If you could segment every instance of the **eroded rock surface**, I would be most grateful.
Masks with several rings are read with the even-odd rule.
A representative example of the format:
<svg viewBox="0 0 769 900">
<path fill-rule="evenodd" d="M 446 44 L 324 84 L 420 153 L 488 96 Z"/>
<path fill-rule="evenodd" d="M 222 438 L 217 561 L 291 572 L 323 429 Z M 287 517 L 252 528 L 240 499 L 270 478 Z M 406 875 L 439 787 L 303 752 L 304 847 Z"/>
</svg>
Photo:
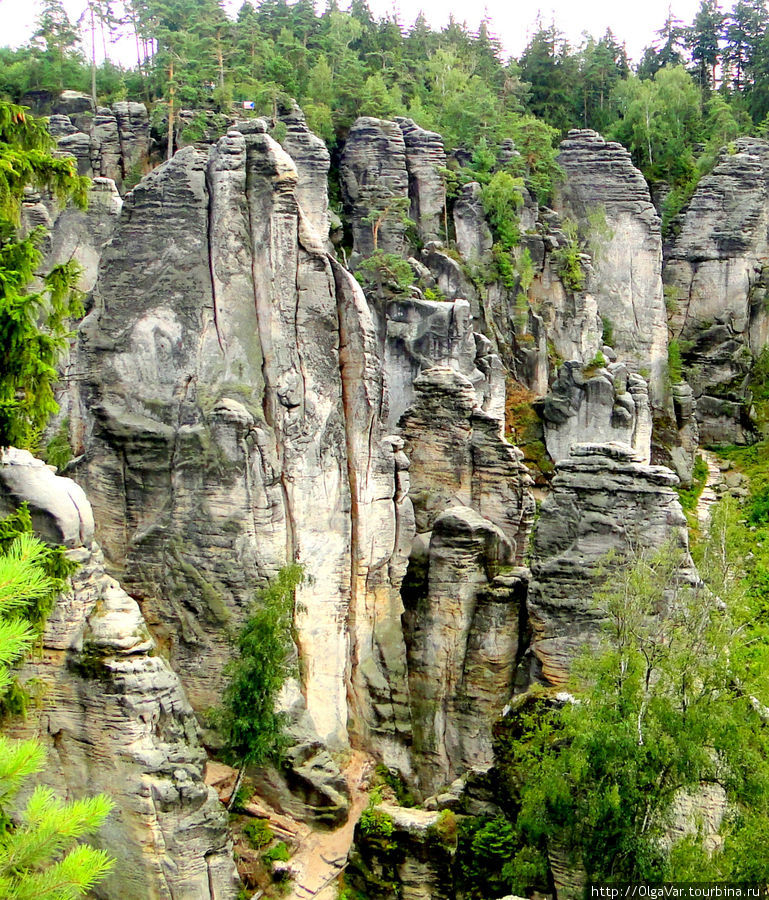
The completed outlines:
<svg viewBox="0 0 769 900">
<path fill-rule="evenodd" d="M 406 148 L 402 131 L 396 122 L 367 117 L 357 119 L 350 130 L 341 161 L 340 178 L 346 208 L 352 224 L 355 253 L 368 258 L 376 248 L 389 253 L 402 254 L 406 247 L 404 216 L 409 212 L 409 178 L 406 163 Z"/>
<path fill-rule="evenodd" d="M 94 840 L 116 858 L 115 868 L 95 893 L 101 897 L 135 896 L 163 898 L 191 897 L 221 900 L 237 897 L 238 886 L 227 829 L 227 816 L 214 790 L 203 783 L 206 754 L 198 742 L 196 720 L 177 676 L 160 654 L 136 602 L 105 571 L 101 550 L 93 540 L 93 516 L 81 487 L 57 475 L 25 451 L 6 450 L 0 465 L 0 511 L 6 513 L 22 502 L 30 503 L 35 528 L 42 537 L 68 547 L 68 557 L 79 565 L 67 590 L 59 597 L 42 636 L 42 652 L 29 658 L 18 674 L 22 682 L 33 679 L 42 687 L 40 704 L 32 707 L 26 719 L 12 723 L 7 732 L 15 737 L 37 737 L 49 751 L 45 768 L 37 779 L 68 799 L 106 792 L 116 806 Z"/>
<path fill-rule="evenodd" d="M 674 308 L 671 324 L 686 364 L 686 376 L 697 402 L 696 412 L 702 443 L 742 443 L 751 440 L 749 377 L 752 362 L 766 344 L 769 321 L 765 304 L 765 266 L 769 251 L 769 143 L 756 138 L 742 138 L 734 143 L 735 153 L 723 152 L 711 174 L 700 181 L 683 220 L 681 232 L 671 251 L 665 270 L 665 284 Z"/>
<path fill-rule="evenodd" d="M 559 210 L 575 219 L 589 238 L 591 230 L 600 250 L 594 257 L 594 293 L 600 315 L 611 323 L 618 359 L 636 372 L 645 371 L 650 379 L 652 406 L 663 405 L 667 356 L 667 328 L 661 276 L 662 252 L 660 223 L 643 176 L 632 164 L 628 151 L 619 144 L 607 141 L 591 130 L 574 130 L 563 143 L 558 160 L 567 175 L 558 200 Z"/>
<path fill-rule="evenodd" d="M 668 545 L 683 554 L 682 578 L 696 579 L 689 556 L 687 524 L 674 488 L 679 479 L 666 467 L 644 465 L 637 454 L 624 444 L 584 444 L 573 447 L 569 458 L 558 463 L 551 496 L 542 503 L 533 546 L 532 577 L 527 601 L 532 637 L 532 678 L 554 685 L 565 684 L 575 655 L 600 634 L 603 613 L 591 601 L 591 596 L 602 581 L 602 565 L 611 550 L 621 558 L 634 551 L 656 550 Z"/>
</svg>

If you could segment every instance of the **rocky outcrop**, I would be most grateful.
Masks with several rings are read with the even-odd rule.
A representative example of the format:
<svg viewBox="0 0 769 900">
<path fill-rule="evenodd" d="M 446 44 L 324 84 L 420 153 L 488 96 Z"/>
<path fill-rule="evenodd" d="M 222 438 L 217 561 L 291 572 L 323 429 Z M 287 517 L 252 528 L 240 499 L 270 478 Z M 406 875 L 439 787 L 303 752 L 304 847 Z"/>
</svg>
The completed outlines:
<svg viewBox="0 0 769 900">
<path fill-rule="evenodd" d="M 406 453 L 410 461 L 410 493 L 413 500 L 418 534 L 431 531 L 438 516 L 447 509 L 460 505 L 473 509 L 499 529 L 511 546 L 510 562 L 520 562 L 525 554 L 527 538 L 533 520 L 534 502 L 529 489 L 531 481 L 519 450 L 501 437 L 501 422 L 478 407 L 472 383 L 460 373 L 445 366 L 434 366 L 415 379 L 416 401 L 401 420 Z"/>
<path fill-rule="evenodd" d="M 228 636 L 257 589 L 289 561 L 303 564 L 307 580 L 297 593 L 296 632 L 303 671 L 296 715 L 306 706 L 309 738 L 344 746 L 350 730 L 366 735 L 391 762 L 407 767 L 402 748 L 410 727 L 399 589 L 414 529 L 403 445 L 385 430 L 387 392 L 373 318 L 359 285 L 327 252 L 297 201 L 298 172 L 291 159 L 255 119 L 246 135 L 232 130 L 207 152 L 188 147 L 146 177 L 128 197 L 116 232 L 104 255 L 90 315 L 81 324 L 78 362 L 85 376 L 73 406 L 81 435 L 77 476 L 92 498 L 107 559 L 138 598 L 151 626 L 199 711 L 215 703 L 221 689 L 221 669 L 229 654 Z"/>
<path fill-rule="evenodd" d="M 451 900 L 455 897 L 454 878 L 452 868 L 456 846 L 456 834 L 447 835 L 441 830 L 440 813 L 381 804 L 370 811 L 374 823 L 383 823 L 387 834 L 385 839 L 378 833 L 376 824 L 367 832 L 360 824 L 356 830 L 355 845 L 345 877 L 353 889 L 362 891 L 373 900 L 389 900 L 396 896 L 408 900 Z"/>
<path fill-rule="evenodd" d="M 488 766 L 493 760 L 492 729 L 511 693 L 518 650 L 518 628 L 527 580 L 525 571 L 513 576 L 498 576 L 500 567 L 510 562 L 511 547 L 499 529 L 469 507 L 453 507 L 442 513 L 435 521 L 429 542 L 426 584 L 414 603 L 409 605 L 406 618 L 410 688 L 413 722 L 413 753 L 421 791 L 428 796 L 474 766 Z"/>
<path fill-rule="evenodd" d="M 111 107 L 98 107 L 95 112 L 91 111 L 89 98 L 88 107 L 77 112 L 55 112 L 49 119 L 49 131 L 57 141 L 59 151 L 76 159 L 79 174 L 97 178 L 104 177 L 112 179 L 121 190 L 126 179 L 134 181 L 149 168 L 150 142 L 150 125 L 147 110 L 143 103 L 124 101 L 117 102 Z M 55 109 L 71 109 L 70 103 Z"/>
<path fill-rule="evenodd" d="M 474 181 L 463 186 L 459 196 L 454 204 L 453 217 L 455 227 L 457 247 L 462 255 L 468 262 L 477 264 L 486 254 L 490 252 L 493 244 L 493 237 L 485 216 L 481 198 L 481 186 Z"/>
<path fill-rule="evenodd" d="M 650 394 L 653 408 L 664 406 L 667 357 L 667 328 L 661 276 L 662 254 L 660 223 L 643 176 L 632 164 L 629 153 L 620 144 L 608 142 L 591 130 L 575 130 L 562 143 L 558 160 L 566 175 L 558 200 L 558 211 L 575 219 L 587 240 L 595 242 L 593 291 L 600 315 L 611 324 L 618 359 L 635 372 L 646 373 L 650 381 Z"/>
<path fill-rule="evenodd" d="M 591 595 L 606 576 L 601 567 L 608 553 L 614 550 L 620 560 L 635 551 L 660 549 L 667 544 L 684 555 L 680 578 L 696 579 L 689 557 L 686 521 L 673 488 L 679 480 L 668 468 L 644 465 L 633 451 L 624 444 L 584 444 L 573 447 L 569 458 L 558 463 L 551 496 L 542 503 L 533 545 L 532 576 L 527 602 L 531 630 L 532 678 L 555 686 L 565 684 L 572 661 L 587 644 L 598 639 L 604 615 L 591 601 Z"/>
<path fill-rule="evenodd" d="M 652 423 L 647 384 L 642 376 L 630 373 L 622 363 L 615 363 L 593 370 L 573 362 L 566 363 L 560 368 L 551 392 L 540 405 L 544 425 L 545 443 L 550 456 L 555 462 L 568 458 L 574 445 L 590 441 L 598 443 L 624 443 L 635 450 L 640 461 L 650 463 Z"/>
<path fill-rule="evenodd" d="M 461 298 L 449 303 L 415 299 L 393 300 L 385 307 L 386 331 L 384 363 L 389 391 L 388 427 L 394 428 L 402 415 L 414 400 L 414 383 L 420 372 L 440 364 L 449 366 L 469 379 L 474 387 L 478 406 L 492 416 L 501 420 L 504 414 L 504 371 L 498 355 L 493 353 L 490 341 L 474 329 L 469 302 Z"/>
<path fill-rule="evenodd" d="M 68 589 L 58 599 L 42 636 L 42 653 L 33 655 L 18 672 L 21 682 L 36 682 L 41 699 L 24 720 L 12 723 L 8 731 L 14 737 L 37 737 L 49 751 L 45 768 L 37 780 L 70 799 L 105 792 L 116 805 L 94 841 L 116 858 L 116 866 L 95 894 L 101 897 L 135 896 L 165 898 L 194 897 L 222 900 L 237 897 L 238 886 L 227 829 L 227 816 L 213 789 L 204 784 L 205 753 L 198 742 L 195 718 L 178 679 L 160 654 L 135 601 L 105 572 L 101 550 L 93 540 L 93 516 L 84 492 L 73 481 L 55 476 L 50 469 L 24 451 L 7 450 L 0 465 L 0 512 L 6 513 L 22 502 L 28 502 L 36 531 L 47 540 L 65 545 L 69 559 L 78 564 Z"/>
<path fill-rule="evenodd" d="M 406 248 L 404 216 L 409 212 L 409 178 L 406 163 L 406 150 L 403 133 L 397 123 L 370 117 L 357 118 L 350 131 L 341 160 L 340 179 L 346 211 L 351 220 L 355 253 L 363 257 L 371 256 L 375 247 L 385 252 L 402 255 Z"/>
<path fill-rule="evenodd" d="M 751 440 L 749 375 L 753 358 L 759 355 L 766 342 L 769 319 L 764 301 L 766 260 L 769 255 L 769 143 L 755 138 L 742 138 L 734 143 L 734 152 L 724 150 L 711 174 L 700 181 L 683 220 L 682 227 L 665 267 L 665 284 L 672 308 L 671 327 L 679 343 L 686 366 L 686 378 L 693 390 L 701 440 L 705 443 L 743 443 Z"/>
<path fill-rule="evenodd" d="M 408 178 L 410 205 L 409 216 L 415 224 L 420 239 L 424 242 L 446 239 L 444 216 L 446 209 L 446 197 L 444 177 L 442 171 L 446 166 L 446 157 L 442 135 L 421 128 L 409 118 L 395 118 L 403 134 Z"/>
<path fill-rule="evenodd" d="M 414 545 L 404 589 L 406 636 L 413 729 L 413 758 L 422 791 L 428 794 L 474 765 L 491 761 L 491 727 L 510 693 L 518 650 L 518 622 L 526 578 L 519 575 L 509 582 L 500 576 L 500 567 L 521 562 L 535 511 L 530 478 L 521 460 L 522 453 L 501 438 L 500 422 L 479 409 L 471 382 L 452 368 L 437 366 L 422 373 L 414 382 L 417 398 L 400 422 L 410 463 L 410 489 L 418 538 Z"/>
<path fill-rule="evenodd" d="M 295 193 L 297 201 L 310 225 L 323 241 L 327 241 L 329 234 L 328 177 L 330 165 L 330 157 L 324 141 L 311 132 L 307 125 L 303 112 L 294 102 L 290 107 L 281 109 L 279 119 L 286 127 L 286 133 L 281 143 L 294 162 L 298 176 Z"/>
</svg>

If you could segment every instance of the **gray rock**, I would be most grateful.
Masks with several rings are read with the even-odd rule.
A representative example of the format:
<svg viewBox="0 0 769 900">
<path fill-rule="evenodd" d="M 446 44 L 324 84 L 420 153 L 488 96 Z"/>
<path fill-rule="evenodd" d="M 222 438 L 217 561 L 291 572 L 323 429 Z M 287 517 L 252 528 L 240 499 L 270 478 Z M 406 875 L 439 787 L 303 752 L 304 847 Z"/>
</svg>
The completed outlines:
<svg viewBox="0 0 769 900">
<path fill-rule="evenodd" d="M 532 634 L 531 649 L 534 657 L 533 678 L 559 687 L 566 683 L 572 661 L 586 645 L 598 641 L 603 620 L 601 611 L 591 604 L 591 595 L 601 582 L 601 564 L 610 550 L 616 551 L 621 559 L 637 549 L 658 549 L 669 543 L 683 553 L 684 561 L 681 578 L 697 581 L 689 556 L 686 521 L 673 488 L 679 479 L 666 467 L 645 465 L 631 448 L 623 444 L 584 444 L 573 447 L 569 458 L 557 463 L 552 493 L 542 504 L 533 547 L 532 576 L 527 603 Z"/>
<path fill-rule="evenodd" d="M 457 247 L 464 258 L 469 262 L 477 263 L 492 249 L 493 239 L 485 214 L 481 200 L 481 187 L 477 182 L 472 182 L 463 186 L 459 196 L 454 205 L 453 215 L 456 233 Z"/>
<path fill-rule="evenodd" d="M 116 806 L 92 842 L 116 858 L 115 868 L 95 891 L 97 897 L 150 896 L 171 900 L 174 896 L 235 899 L 239 886 L 227 830 L 227 816 L 213 789 L 204 784 L 205 754 L 198 742 L 196 721 L 176 675 L 159 654 L 136 602 L 105 572 L 100 546 L 92 542 L 93 524 L 91 509 L 81 489 L 68 479 L 55 476 L 48 467 L 25 451 L 6 450 L 0 467 L 0 504 L 5 512 L 22 502 L 29 502 L 36 530 L 44 539 L 68 546 L 68 557 L 79 565 L 48 619 L 42 639 L 43 653 L 31 656 L 18 672 L 21 681 L 35 680 L 42 701 L 31 708 L 26 718 L 12 721 L 5 731 L 14 738 L 37 737 L 49 750 L 45 767 L 36 780 L 70 799 L 106 792 Z"/>
<path fill-rule="evenodd" d="M 643 176 L 632 164 L 629 153 L 619 144 L 605 141 L 601 136 L 590 130 L 572 130 L 562 144 L 558 160 L 567 175 L 558 199 L 558 210 L 575 218 L 584 230 L 591 229 L 590 216 L 605 216 L 607 234 L 600 237 L 600 251 L 593 261 L 594 273 L 593 290 L 600 314 L 611 322 L 614 334 L 614 347 L 619 359 L 634 371 L 649 370 L 651 406 L 660 408 L 664 405 L 667 356 L 667 328 L 661 276 L 662 253 L 660 223 Z"/>
<path fill-rule="evenodd" d="M 324 242 L 328 240 L 329 230 L 328 189 L 328 175 L 330 164 L 330 155 L 322 139 L 313 134 L 307 126 L 304 115 L 295 102 L 289 108 L 284 107 L 279 110 L 279 120 L 285 124 L 287 130 L 282 145 L 295 163 L 298 175 L 296 190 L 296 199 L 311 226 Z"/>
<path fill-rule="evenodd" d="M 444 218 L 446 203 L 446 197 L 444 177 L 440 170 L 446 166 L 446 156 L 442 137 L 438 134 L 422 129 L 409 118 L 396 117 L 396 121 L 403 134 L 405 149 L 410 201 L 410 217 L 416 224 L 419 236 L 423 242 L 446 239 Z"/>
<path fill-rule="evenodd" d="M 637 452 L 641 461 L 648 463 L 651 457 L 651 440 L 652 422 L 646 382 L 642 377 L 628 372 L 623 364 L 615 363 L 595 371 L 587 370 L 576 362 L 566 362 L 559 370 L 551 392 L 541 404 L 546 446 L 550 456 L 555 462 L 568 458 L 573 446 L 588 441 L 599 443 L 619 442 L 626 444 Z"/>
<path fill-rule="evenodd" d="M 686 374 L 698 403 L 696 412 L 702 442 L 743 443 L 752 439 L 752 429 L 748 419 L 750 400 L 746 386 L 752 358 L 760 352 L 766 342 L 769 319 L 763 297 L 765 291 L 763 270 L 769 250 L 767 231 L 769 227 L 769 143 L 755 138 L 742 138 L 735 142 L 735 154 L 724 150 L 711 174 L 701 180 L 685 215 L 679 237 L 672 248 L 665 269 L 666 290 L 674 307 L 671 319 L 672 332 L 682 343 Z"/>
<path fill-rule="evenodd" d="M 377 246 L 381 251 L 402 255 L 406 248 L 405 227 L 402 214 L 409 209 L 409 181 L 406 163 L 406 149 L 403 134 L 397 123 L 370 117 L 360 117 L 351 127 L 342 157 L 340 172 L 342 192 L 347 213 L 352 223 L 355 253 L 365 257 L 373 254 L 375 222 L 363 220 L 380 219 Z M 387 212 L 393 205 L 393 201 L 402 205 L 396 212 Z"/>
</svg>

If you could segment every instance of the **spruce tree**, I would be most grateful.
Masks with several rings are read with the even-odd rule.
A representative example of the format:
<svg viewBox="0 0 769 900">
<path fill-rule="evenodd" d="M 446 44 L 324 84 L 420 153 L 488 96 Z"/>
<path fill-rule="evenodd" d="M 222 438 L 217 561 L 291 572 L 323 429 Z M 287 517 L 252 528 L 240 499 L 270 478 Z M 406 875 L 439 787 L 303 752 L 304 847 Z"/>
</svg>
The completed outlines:
<svg viewBox="0 0 769 900">
<path fill-rule="evenodd" d="M 39 249 L 43 228 L 34 229 L 24 237 L 19 232 L 20 211 L 24 188 L 28 185 L 50 191 L 61 204 L 71 198 L 81 206 L 85 205 L 87 180 L 77 175 L 74 159 L 54 157 L 51 151 L 53 143 L 43 123 L 33 118 L 21 107 L 0 100 L 0 448 L 12 445 L 26 447 L 33 444 L 51 416 L 58 408 L 52 390 L 57 378 L 56 364 L 68 344 L 68 318 L 81 313 L 80 296 L 76 289 L 79 270 L 73 262 L 58 265 L 42 275 L 42 288 L 32 288 L 33 279 L 38 276 L 42 256 Z"/>
</svg>

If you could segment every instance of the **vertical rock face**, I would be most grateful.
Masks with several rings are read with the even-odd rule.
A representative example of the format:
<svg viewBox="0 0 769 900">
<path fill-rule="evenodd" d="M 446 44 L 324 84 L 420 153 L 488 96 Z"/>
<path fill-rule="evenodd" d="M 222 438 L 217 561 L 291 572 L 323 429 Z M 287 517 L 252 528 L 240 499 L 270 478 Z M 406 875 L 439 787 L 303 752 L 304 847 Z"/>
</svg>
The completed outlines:
<svg viewBox="0 0 769 900">
<path fill-rule="evenodd" d="M 416 401 L 400 421 L 410 465 L 411 492 L 419 541 L 415 544 L 405 591 L 407 606 L 405 618 L 413 728 L 413 756 L 422 791 L 430 793 L 465 770 L 491 761 L 491 727 L 508 697 L 514 674 L 518 643 L 518 623 L 525 581 L 512 584 L 496 578 L 500 566 L 521 562 L 534 515 L 534 501 L 529 489 L 530 481 L 519 452 L 501 437 L 500 422 L 478 409 L 471 381 L 449 367 L 437 366 L 422 373 L 415 381 Z"/>
<path fill-rule="evenodd" d="M 601 612 L 591 605 L 590 596 L 601 582 L 600 567 L 608 552 L 615 550 L 621 557 L 633 549 L 658 549 L 669 543 L 682 552 L 686 561 L 680 577 L 694 578 L 689 558 L 686 521 L 673 487 L 679 479 L 666 467 L 644 465 L 630 448 L 622 444 L 584 445 L 573 446 L 570 457 L 557 464 L 552 493 L 541 506 L 533 548 L 532 576 L 527 603 L 532 636 L 533 678 L 558 686 L 566 683 L 571 663 L 585 644 L 597 638 L 603 621 Z"/>
<path fill-rule="evenodd" d="M 518 623 L 526 580 L 517 579 L 515 585 L 494 579 L 500 565 L 510 561 L 510 546 L 503 533 L 489 521 L 469 507 L 453 507 L 440 514 L 434 524 L 429 545 L 429 564 L 425 595 L 408 613 L 409 671 L 413 718 L 413 752 L 421 790 L 430 795 L 470 768 L 488 766 L 493 760 L 491 730 L 511 692 L 518 648 Z"/>
<path fill-rule="evenodd" d="M 478 262 L 491 250 L 493 243 L 493 238 L 485 216 L 481 200 L 481 186 L 477 182 L 472 182 L 463 186 L 460 195 L 454 204 L 453 215 L 455 227 L 457 247 L 464 258 L 471 262 Z"/>
<path fill-rule="evenodd" d="M 419 236 L 425 243 L 445 237 L 443 217 L 445 211 L 446 201 L 444 177 L 440 170 L 446 166 L 446 156 L 442 137 L 436 133 L 424 130 L 408 118 L 396 118 L 404 138 L 409 187 L 410 207 L 410 218 L 415 222 Z"/>
<path fill-rule="evenodd" d="M 238 885 L 227 834 L 227 816 L 214 791 L 202 781 L 206 755 L 198 743 L 196 721 L 178 679 L 158 652 L 137 605 L 105 571 L 100 547 L 94 542 L 91 509 L 81 489 L 69 479 L 56 477 L 47 467 L 24 451 L 8 450 L 0 464 L 0 511 L 4 514 L 22 502 L 29 502 L 36 530 L 47 540 L 64 544 L 78 566 L 68 590 L 60 596 L 45 628 L 41 653 L 30 658 L 19 673 L 21 681 L 35 679 L 43 689 L 41 705 L 9 729 L 14 737 L 37 737 L 48 749 L 47 763 L 40 780 L 68 799 L 103 792 L 111 796 L 116 806 L 95 840 L 117 859 L 115 868 L 96 893 L 101 897 L 135 896 L 171 899 L 175 897 L 236 898 Z"/>
<path fill-rule="evenodd" d="M 300 108 L 294 103 L 291 107 L 280 111 L 280 121 L 284 123 L 287 130 L 282 145 L 294 162 L 298 173 L 298 181 L 296 187 L 296 199 L 310 225 L 323 241 L 328 240 L 329 228 L 329 217 L 327 188 L 330 157 L 324 141 L 311 132 L 307 126 L 304 115 Z"/>
<path fill-rule="evenodd" d="M 220 694 L 222 665 L 229 655 L 228 634 L 259 586 L 290 560 L 303 564 L 307 578 L 297 595 L 296 631 L 302 665 L 302 696 L 316 735 L 333 745 L 346 743 L 349 728 L 370 737 L 387 757 L 403 763 L 403 739 L 409 728 L 405 650 L 400 629 L 400 581 L 405 570 L 413 529 L 407 466 L 399 441 L 384 430 L 387 394 L 373 319 L 359 285 L 328 254 L 297 200 L 299 176 L 292 160 L 255 122 L 249 135 L 231 131 L 207 152 L 186 148 L 143 180 L 128 197 L 117 229 L 103 259 L 92 312 L 80 326 L 80 364 L 86 373 L 81 400 L 82 459 L 77 476 L 91 494 L 107 557 L 136 595 L 198 710 L 212 705 Z"/>
<path fill-rule="evenodd" d="M 646 381 L 641 376 L 629 373 L 623 364 L 615 363 L 591 373 L 576 363 L 565 363 L 560 370 L 551 392 L 541 404 L 546 445 L 551 458 L 556 462 L 569 457 L 572 447 L 589 440 L 596 443 L 621 442 L 633 448 L 642 462 L 650 463 L 652 422 Z"/>
<path fill-rule="evenodd" d="M 49 131 L 57 140 L 59 151 L 73 156 L 77 161 L 79 174 L 91 177 L 106 177 L 112 179 L 121 190 L 125 178 L 135 179 L 148 165 L 150 142 L 149 117 L 144 103 L 117 101 L 112 108 L 100 107 L 91 115 L 89 98 L 89 108 L 87 114 L 71 115 L 56 113 L 49 119 Z"/>
<path fill-rule="evenodd" d="M 683 349 L 687 381 L 691 384 L 697 403 L 696 411 L 702 442 L 743 442 L 750 439 L 748 380 L 752 356 L 757 356 L 765 344 L 768 319 L 764 302 L 764 269 L 769 251 L 769 143 L 755 138 L 742 138 L 735 142 L 736 153 L 724 152 L 712 173 L 701 180 L 688 208 L 681 231 L 673 247 L 665 269 L 666 289 L 675 305 L 671 326 Z"/>
<path fill-rule="evenodd" d="M 388 425 L 394 428 L 414 398 L 414 381 L 422 371 L 438 364 L 448 365 L 468 378 L 474 386 L 478 405 L 490 414 L 501 420 L 504 413 L 504 372 L 500 359 L 492 350 L 489 340 L 474 330 L 469 302 L 461 298 L 450 303 L 410 299 L 389 301 L 385 311 L 386 336 L 384 362 L 389 393 Z"/>
<path fill-rule="evenodd" d="M 367 257 L 375 251 L 374 232 L 376 228 L 378 249 L 389 253 L 402 254 L 406 247 L 405 228 L 402 219 L 409 206 L 409 179 L 406 163 L 406 150 L 403 133 L 395 122 L 361 116 L 352 126 L 343 153 L 340 172 L 343 197 L 352 225 L 355 253 Z"/>
<path fill-rule="evenodd" d="M 600 250 L 594 261 L 595 277 L 594 291 L 600 315 L 610 321 L 614 334 L 614 346 L 620 361 L 630 366 L 633 371 L 647 370 L 650 380 L 652 406 L 662 406 L 667 358 L 667 329 L 661 277 L 662 253 L 660 223 L 643 176 L 632 164 L 629 153 L 620 144 L 608 142 L 591 130 L 571 131 L 562 145 L 558 160 L 566 175 L 559 200 L 559 210 L 577 220 L 583 231 L 604 229 L 604 217 L 606 236 L 600 236 Z"/>
<path fill-rule="evenodd" d="M 411 496 L 414 504 L 417 534 L 432 531 L 436 518 L 447 509 L 459 505 L 474 509 L 501 530 L 511 547 L 512 559 L 522 561 L 534 512 L 534 501 L 529 489 L 531 481 L 519 450 L 505 441 L 501 435 L 501 422 L 478 408 L 472 383 L 459 372 L 444 366 L 436 366 L 420 374 L 413 384 L 418 398 L 401 420 L 406 453 L 410 460 Z"/>
</svg>

